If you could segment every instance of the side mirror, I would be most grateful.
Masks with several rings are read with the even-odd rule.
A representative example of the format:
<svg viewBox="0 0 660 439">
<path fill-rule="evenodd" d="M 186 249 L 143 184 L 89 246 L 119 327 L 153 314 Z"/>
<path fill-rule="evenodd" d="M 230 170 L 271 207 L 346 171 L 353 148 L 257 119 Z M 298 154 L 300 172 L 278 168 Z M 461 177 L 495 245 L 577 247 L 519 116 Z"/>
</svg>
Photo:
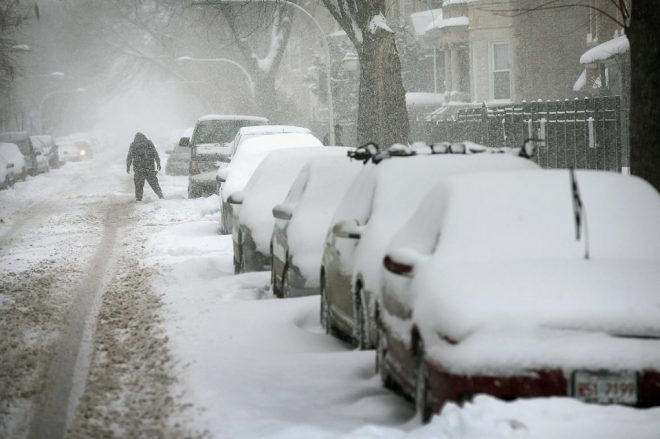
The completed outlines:
<svg viewBox="0 0 660 439">
<path fill-rule="evenodd" d="M 12 163 L 10 163 L 6 165 L 7 170 L 8 169 L 12 169 L 14 168 L 14 164 Z"/>
<path fill-rule="evenodd" d="M 39 156 L 42 155 L 41 151 L 37 151 L 35 154 L 35 156 Z"/>
<path fill-rule="evenodd" d="M 425 258 L 415 250 L 408 248 L 401 248 L 390 252 L 386 255 L 383 261 L 383 264 L 386 270 L 392 273 L 403 276 L 410 277 L 414 274 L 415 267 Z"/>
<path fill-rule="evenodd" d="M 289 204 L 278 204 L 272 209 L 272 213 L 275 218 L 281 220 L 290 220 L 292 217 L 292 206 Z"/>
<path fill-rule="evenodd" d="M 190 138 L 188 137 L 181 137 L 179 141 L 179 146 L 184 147 L 189 147 L 190 143 Z"/>
<path fill-rule="evenodd" d="M 225 167 L 226 168 L 219 169 L 216 175 L 216 181 L 223 183 L 225 182 L 228 176 L 228 174 L 229 168 Z"/>
<path fill-rule="evenodd" d="M 338 237 L 344 238 L 355 239 L 360 239 L 362 231 L 364 227 L 359 225 L 356 220 L 344 220 L 346 221 L 341 221 L 335 224 L 332 229 L 332 233 Z"/>
<path fill-rule="evenodd" d="M 239 205 L 243 203 L 245 197 L 245 193 L 242 191 L 232 193 L 227 200 L 229 204 L 234 204 Z"/>
</svg>

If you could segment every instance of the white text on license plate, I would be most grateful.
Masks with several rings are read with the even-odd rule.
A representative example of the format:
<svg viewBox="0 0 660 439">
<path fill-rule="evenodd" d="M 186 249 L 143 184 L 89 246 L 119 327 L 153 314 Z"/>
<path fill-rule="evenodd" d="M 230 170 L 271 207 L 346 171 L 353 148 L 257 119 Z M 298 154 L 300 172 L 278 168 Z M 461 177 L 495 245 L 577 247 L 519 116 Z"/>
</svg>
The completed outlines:
<svg viewBox="0 0 660 439">
<path fill-rule="evenodd" d="M 633 372 L 607 372 L 599 373 L 595 372 L 577 371 L 573 377 L 573 395 L 578 399 L 589 402 L 634 405 L 637 403 L 637 375 Z"/>
</svg>

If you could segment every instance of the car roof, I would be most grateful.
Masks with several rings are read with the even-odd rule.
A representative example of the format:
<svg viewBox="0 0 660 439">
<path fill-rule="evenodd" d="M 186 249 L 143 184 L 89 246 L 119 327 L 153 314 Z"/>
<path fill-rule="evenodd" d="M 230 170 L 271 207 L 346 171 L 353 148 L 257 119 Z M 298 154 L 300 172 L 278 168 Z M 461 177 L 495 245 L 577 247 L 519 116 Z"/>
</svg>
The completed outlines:
<svg viewBox="0 0 660 439">
<path fill-rule="evenodd" d="M 268 119 L 263 117 L 256 116 L 242 115 L 227 115 L 209 114 L 198 118 L 198 122 L 204 121 L 219 120 L 242 120 L 253 121 L 257 122 L 268 123 Z"/>
<path fill-rule="evenodd" d="M 239 131 L 242 134 L 269 133 L 311 133 L 310 129 L 302 127 L 287 125 L 258 125 L 254 126 L 248 126 L 240 128 Z"/>
<path fill-rule="evenodd" d="M 0 140 L 7 142 L 11 142 L 24 140 L 29 138 L 28 133 L 24 131 L 14 131 L 10 132 L 4 132 L 0 133 Z"/>
</svg>

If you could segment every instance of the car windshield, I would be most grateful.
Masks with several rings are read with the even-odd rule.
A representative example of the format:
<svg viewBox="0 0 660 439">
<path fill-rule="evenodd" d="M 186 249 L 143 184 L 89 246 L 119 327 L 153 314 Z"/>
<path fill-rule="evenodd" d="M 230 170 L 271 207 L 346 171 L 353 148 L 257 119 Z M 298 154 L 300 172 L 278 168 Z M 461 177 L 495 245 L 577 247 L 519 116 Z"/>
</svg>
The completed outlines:
<svg viewBox="0 0 660 439">
<path fill-rule="evenodd" d="M 197 126 L 192 143 L 194 144 L 213 143 L 224 143 L 232 141 L 239 129 L 244 126 L 254 125 L 254 121 L 242 120 L 209 120 L 207 121 L 200 121 Z"/>
</svg>

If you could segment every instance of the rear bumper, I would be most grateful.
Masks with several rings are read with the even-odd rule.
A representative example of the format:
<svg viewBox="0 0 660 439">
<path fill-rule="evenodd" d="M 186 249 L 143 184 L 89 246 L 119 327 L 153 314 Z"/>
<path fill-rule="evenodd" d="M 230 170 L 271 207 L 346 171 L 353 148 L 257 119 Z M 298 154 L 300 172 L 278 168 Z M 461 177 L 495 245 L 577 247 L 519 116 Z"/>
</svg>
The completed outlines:
<svg viewBox="0 0 660 439">
<path fill-rule="evenodd" d="M 501 377 L 460 375 L 449 373 L 427 362 L 429 373 L 429 387 L 431 403 L 433 411 L 439 411 L 445 402 L 460 402 L 480 393 L 488 394 L 503 400 L 512 400 L 518 398 L 545 397 L 573 397 L 573 373 L 555 369 L 534 371 L 522 376 Z M 660 371 L 643 370 L 637 373 L 638 393 L 638 401 L 635 407 L 649 407 L 660 406 Z"/>
</svg>

